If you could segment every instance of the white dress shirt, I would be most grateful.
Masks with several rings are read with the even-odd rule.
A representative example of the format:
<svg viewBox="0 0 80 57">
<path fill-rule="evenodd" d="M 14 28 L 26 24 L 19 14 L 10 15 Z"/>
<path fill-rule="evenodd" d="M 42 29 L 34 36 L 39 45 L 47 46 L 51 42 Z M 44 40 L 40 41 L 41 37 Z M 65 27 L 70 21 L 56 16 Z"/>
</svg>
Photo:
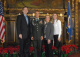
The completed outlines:
<svg viewBox="0 0 80 57">
<path fill-rule="evenodd" d="M 62 32 L 61 21 L 56 19 L 55 21 L 54 19 L 54 25 L 53 23 L 54 29 L 54 35 L 58 35 L 58 38 L 62 38 L 61 37 Z"/>
</svg>

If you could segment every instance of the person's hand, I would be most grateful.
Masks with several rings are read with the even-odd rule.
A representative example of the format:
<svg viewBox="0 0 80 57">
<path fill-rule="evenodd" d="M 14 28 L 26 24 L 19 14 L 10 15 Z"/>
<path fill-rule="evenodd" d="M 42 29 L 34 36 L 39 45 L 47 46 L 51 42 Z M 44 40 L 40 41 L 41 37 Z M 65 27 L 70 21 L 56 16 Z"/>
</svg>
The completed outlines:
<svg viewBox="0 0 80 57">
<path fill-rule="evenodd" d="M 61 40 L 61 38 L 58 38 L 59 43 Z"/>
<path fill-rule="evenodd" d="M 45 37 L 41 36 L 41 40 L 45 39 L 43 38 Z"/>
<path fill-rule="evenodd" d="M 22 39 L 22 34 L 19 34 L 19 38 Z"/>
<path fill-rule="evenodd" d="M 49 40 L 48 38 L 48 44 L 52 43 L 51 42 L 50 38 Z"/>
<path fill-rule="evenodd" d="M 34 37 L 32 35 L 31 40 L 34 40 Z"/>
</svg>

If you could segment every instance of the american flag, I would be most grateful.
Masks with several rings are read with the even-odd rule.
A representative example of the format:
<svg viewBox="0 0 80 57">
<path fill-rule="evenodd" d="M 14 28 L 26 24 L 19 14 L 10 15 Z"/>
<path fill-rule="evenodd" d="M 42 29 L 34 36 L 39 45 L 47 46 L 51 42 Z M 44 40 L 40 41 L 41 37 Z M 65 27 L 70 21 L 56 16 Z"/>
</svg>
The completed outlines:
<svg viewBox="0 0 80 57">
<path fill-rule="evenodd" d="M 6 42 L 5 41 L 5 25 L 4 12 L 3 4 L 4 3 L 0 2 L 0 38 L 2 43 Z"/>
</svg>

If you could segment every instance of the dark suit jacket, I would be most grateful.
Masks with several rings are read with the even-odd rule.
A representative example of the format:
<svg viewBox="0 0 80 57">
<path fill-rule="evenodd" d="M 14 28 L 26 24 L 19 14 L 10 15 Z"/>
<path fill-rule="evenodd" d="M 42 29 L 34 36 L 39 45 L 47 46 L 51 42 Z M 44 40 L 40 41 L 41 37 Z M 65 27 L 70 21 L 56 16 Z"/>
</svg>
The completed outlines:
<svg viewBox="0 0 80 57">
<path fill-rule="evenodd" d="M 31 32 L 30 28 L 31 30 L 30 21 L 30 17 L 28 15 L 28 23 L 29 23 L 28 25 L 25 17 L 22 13 L 22 15 L 19 15 L 17 18 L 16 27 L 17 25 L 17 33 L 19 38 L 19 34 L 23 34 L 22 35 L 23 40 L 25 38 L 29 38 Z"/>
<path fill-rule="evenodd" d="M 43 35 L 46 35 L 46 40 L 51 39 L 49 40 L 53 40 L 53 24 L 49 22 L 50 23 L 45 24 L 46 28 L 43 30 L 45 30 L 45 34 Z M 46 27 L 46 25 L 47 25 L 47 26 Z"/>
</svg>

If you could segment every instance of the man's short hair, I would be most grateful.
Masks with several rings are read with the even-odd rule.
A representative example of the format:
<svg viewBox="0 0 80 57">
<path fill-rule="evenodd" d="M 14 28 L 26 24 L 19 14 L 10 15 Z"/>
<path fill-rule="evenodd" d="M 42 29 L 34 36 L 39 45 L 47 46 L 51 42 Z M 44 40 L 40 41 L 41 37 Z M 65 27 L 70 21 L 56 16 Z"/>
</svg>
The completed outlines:
<svg viewBox="0 0 80 57">
<path fill-rule="evenodd" d="M 21 9 L 23 10 L 25 8 L 29 8 L 26 6 Z"/>
<path fill-rule="evenodd" d="M 34 12 L 39 12 L 39 13 L 41 12 L 37 10 Z"/>
</svg>

